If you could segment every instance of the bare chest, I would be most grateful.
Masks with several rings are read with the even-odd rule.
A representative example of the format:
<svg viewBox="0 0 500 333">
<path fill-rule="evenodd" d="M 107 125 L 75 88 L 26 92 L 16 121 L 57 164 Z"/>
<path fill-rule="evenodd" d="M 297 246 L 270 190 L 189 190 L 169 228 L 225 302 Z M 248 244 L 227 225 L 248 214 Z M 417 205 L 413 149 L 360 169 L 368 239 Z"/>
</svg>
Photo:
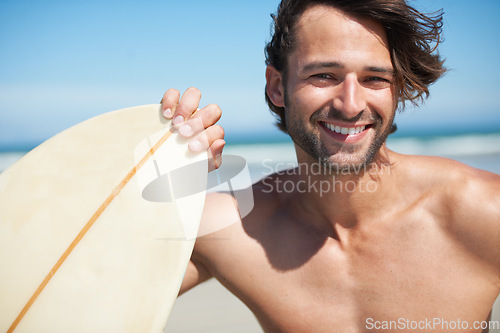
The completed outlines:
<svg viewBox="0 0 500 333">
<path fill-rule="evenodd" d="M 386 323 L 400 326 L 443 319 L 450 320 L 485 320 L 495 296 L 495 290 L 484 277 L 484 271 L 480 263 L 476 263 L 467 253 L 436 230 L 426 230 L 425 225 L 420 231 L 403 229 L 390 233 L 384 232 L 360 236 L 344 246 L 335 240 L 329 239 L 311 245 L 306 241 L 279 242 L 271 247 L 260 241 L 255 251 L 261 251 L 263 260 L 253 260 L 251 267 L 242 263 L 239 272 L 248 271 L 247 278 L 240 276 L 229 283 L 229 287 L 251 308 L 265 329 L 270 332 L 367 332 Z"/>
</svg>

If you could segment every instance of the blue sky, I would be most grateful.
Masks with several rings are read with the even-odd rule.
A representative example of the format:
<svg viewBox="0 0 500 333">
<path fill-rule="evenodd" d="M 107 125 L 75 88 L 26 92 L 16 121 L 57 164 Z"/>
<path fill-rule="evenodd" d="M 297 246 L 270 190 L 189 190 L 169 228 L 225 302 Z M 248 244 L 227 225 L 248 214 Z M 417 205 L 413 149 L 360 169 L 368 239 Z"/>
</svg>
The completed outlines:
<svg viewBox="0 0 500 333">
<path fill-rule="evenodd" d="M 158 103 L 165 90 L 172 87 L 182 90 L 194 85 L 203 92 L 202 105 L 217 103 L 224 109 L 221 124 L 226 128 L 228 143 L 242 135 L 260 137 L 277 133 L 263 96 L 265 66 L 263 48 L 270 35 L 270 13 L 275 11 L 278 0 L 231 1 L 227 0 L 137 1 L 46 1 L 0 0 L 0 148 L 36 144 L 72 125 L 100 113 L 131 106 Z M 451 130 L 491 131 L 500 127 L 500 51 L 499 34 L 500 0 L 420 0 L 411 2 L 424 12 L 445 8 L 444 43 L 440 50 L 451 71 L 431 88 L 431 98 L 418 110 L 410 109 L 396 118 L 401 134 L 443 129 L 444 134 Z"/>
</svg>

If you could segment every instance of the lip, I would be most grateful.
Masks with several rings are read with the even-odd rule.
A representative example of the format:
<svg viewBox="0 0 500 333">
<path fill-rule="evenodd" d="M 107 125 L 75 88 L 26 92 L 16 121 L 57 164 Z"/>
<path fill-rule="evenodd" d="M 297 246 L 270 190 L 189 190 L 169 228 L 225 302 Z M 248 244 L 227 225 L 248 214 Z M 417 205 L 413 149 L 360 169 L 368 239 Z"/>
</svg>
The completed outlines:
<svg viewBox="0 0 500 333">
<path fill-rule="evenodd" d="M 373 124 L 357 124 L 335 123 L 322 121 L 318 121 L 319 124 L 323 131 L 324 131 L 331 137 L 337 141 L 345 143 L 355 143 L 360 141 L 366 136 Z M 365 129 L 358 133 L 354 134 L 344 134 L 338 133 L 329 129 L 326 124 L 336 126 L 352 129 L 363 127 L 365 127 Z"/>
</svg>

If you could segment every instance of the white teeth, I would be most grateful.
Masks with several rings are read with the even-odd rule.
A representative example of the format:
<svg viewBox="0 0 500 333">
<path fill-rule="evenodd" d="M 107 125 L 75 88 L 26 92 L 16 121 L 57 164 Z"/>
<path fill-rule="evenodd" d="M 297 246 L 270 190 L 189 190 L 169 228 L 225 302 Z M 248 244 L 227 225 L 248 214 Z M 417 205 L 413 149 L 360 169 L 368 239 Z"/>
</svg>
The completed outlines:
<svg viewBox="0 0 500 333">
<path fill-rule="evenodd" d="M 345 135 L 353 135 L 358 134 L 362 132 L 366 129 L 366 126 L 354 127 L 342 127 L 327 123 L 323 123 L 328 129 L 334 132 L 339 133 Z"/>
</svg>

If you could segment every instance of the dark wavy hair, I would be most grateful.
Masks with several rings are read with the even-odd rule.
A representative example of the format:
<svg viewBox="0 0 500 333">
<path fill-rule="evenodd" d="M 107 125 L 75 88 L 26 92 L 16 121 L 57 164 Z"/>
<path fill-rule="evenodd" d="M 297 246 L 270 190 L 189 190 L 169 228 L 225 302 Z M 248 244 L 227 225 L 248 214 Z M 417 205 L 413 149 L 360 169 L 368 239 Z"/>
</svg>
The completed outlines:
<svg viewBox="0 0 500 333">
<path fill-rule="evenodd" d="M 437 47 L 441 42 L 442 20 L 443 10 L 430 14 L 423 14 L 407 4 L 405 0 L 282 0 L 275 15 L 271 15 L 274 21 L 274 29 L 272 37 L 265 49 L 266 65 L 271 65 L 282 74 L 286 81 L 287 61 L 289 54 L 294 51 L 295 43 L 295 28 L 302 14 L 309 8 L 315 5 L 326 5 L 331 6 L 351 16 L 374 20 L 383 26 L 386 32 L 395 76 L 395 82 L 398 105 L 404 108 L 405 100 L 417 105 L 429 96 L 429 86 L 445 73 L 444 62 L 437 52 Z M 266 100 L 272 112 L 276 115 L 278 128 L 287 133 L 285 122 L 285 108 L 274 106 L 266 92 Z"/>
</svg>

